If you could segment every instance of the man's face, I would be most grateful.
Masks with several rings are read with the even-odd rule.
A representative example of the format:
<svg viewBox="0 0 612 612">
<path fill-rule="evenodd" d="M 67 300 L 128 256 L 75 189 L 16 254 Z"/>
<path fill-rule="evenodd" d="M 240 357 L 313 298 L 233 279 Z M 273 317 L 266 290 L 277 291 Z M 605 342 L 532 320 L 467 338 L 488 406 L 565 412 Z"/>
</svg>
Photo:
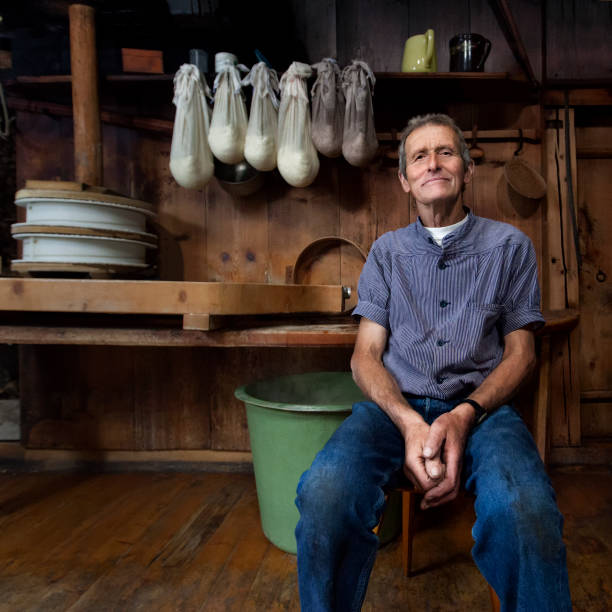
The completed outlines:
<svg viewBox="0 0 612 612">
<path fill-rule="evenodd" d="M 437 125 L 425 125 L 413 131 L 405 141 L 406 159 L 406 179 L 400 174 L 400 181 L 405 192 L 412 194 L 418 204 L 431 204 L 437 202 L 455 202 L 459 197 L 464 185 L 470 181 L 472 176 L 472 164 L 465 170 L 454 131 L 450 127 Z"/>
</svg>

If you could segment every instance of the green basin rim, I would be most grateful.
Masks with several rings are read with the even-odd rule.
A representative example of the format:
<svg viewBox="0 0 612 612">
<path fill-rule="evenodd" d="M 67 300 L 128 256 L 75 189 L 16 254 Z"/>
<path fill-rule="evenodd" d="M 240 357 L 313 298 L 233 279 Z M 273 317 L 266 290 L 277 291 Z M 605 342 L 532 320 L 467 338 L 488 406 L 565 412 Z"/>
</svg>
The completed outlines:
<svg viewBox="0 0 612 612">
<path fill-rule="evenodd" d="M 322 382 L 319 376 L 325 376 L 331 373 L 308 373 L 303 375 L 285 376 L 267 380 L 254 382 L 243 385 L 235 390 L 234 395 L 238 399 L 249 405 L 289 412 L 335 413 L 342 412 L 350 412 L 353 404 L 366 399 L 350 377 L 350 373 L 343 373 L 339 380 L 340 385 L 343 377 L 349 384 L 346 400 L 338 401 L 337 397 L 329 402 L 314 401 L 310 402 L 306 401 L 304 397 L 296 397 L 296 401 L 272 401 L 252 394 L 263 389 L 271 389 L 270 395 L 274 394 L 274 386 L 294 377 L 300 377 L 304 383 L 310 379 L 313 383 Z M 268 395 L 264 391 L 261 395 Z"/>
</svg>

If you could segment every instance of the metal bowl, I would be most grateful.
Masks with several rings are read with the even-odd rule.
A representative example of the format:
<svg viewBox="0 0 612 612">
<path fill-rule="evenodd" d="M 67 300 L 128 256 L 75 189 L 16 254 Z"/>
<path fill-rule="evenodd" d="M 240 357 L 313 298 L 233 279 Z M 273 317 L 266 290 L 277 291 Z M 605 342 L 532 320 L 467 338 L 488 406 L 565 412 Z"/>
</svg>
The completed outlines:
<svg viewBox="0 0 612 612">
<path fill-rule="evenodd" d="M 252 167 L 248 162 L 244 161 L 234 164 L 226 164 L 214 158 L 214 174 L 222 188 L 231 194 L 240 197 L 246 197 L 255 193 L 262 187 L 264 180 L 264 174 Z"/>
</svg>

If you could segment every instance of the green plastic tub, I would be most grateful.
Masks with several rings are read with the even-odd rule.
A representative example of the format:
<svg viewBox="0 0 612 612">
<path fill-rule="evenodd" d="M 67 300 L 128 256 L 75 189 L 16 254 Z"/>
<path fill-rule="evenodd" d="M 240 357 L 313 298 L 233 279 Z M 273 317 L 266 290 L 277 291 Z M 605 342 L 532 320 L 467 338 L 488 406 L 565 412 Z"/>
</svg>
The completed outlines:
<svg viewBox="0 0 612 612">
<path fill-rule="evenodd" d="M 350 414 L 353 403 L 363 400 L 364 396 L 354 382 L 349 372 L 320 372 L 286 376 L 242 386 L 235 391 L 236 397 L 245 403 L 249 430 L 257 492 L 263 531 L 268 539 L 285 552 L 296 553 L 295 529 L 299 516 L 295 503 L 297 484 L 302 473 L 309 468 L 316 454 L 325 444 L 342 421 Z"/>
<path fill-rule="evenodd" d="M 245 403 L 248 423 L 262 527 L 267 538 L 281 550 L 296 554 L 296 543 L 294 533 L 299 517 L 295 502 L 297 484 L 301 475 L 309 468 L 315 456 L 322 448 L 343 420 L 351 413 L 352 404 L 365 399 L 349 372 L 319 372 L 286 376 L 242 386 L 235 391 L 235 396 Z M 394 491 L 388 500 L 378 534 L 381 545 L 391 541 L 399 534 L 401 517 L 401 495 Z"/>
</svg>

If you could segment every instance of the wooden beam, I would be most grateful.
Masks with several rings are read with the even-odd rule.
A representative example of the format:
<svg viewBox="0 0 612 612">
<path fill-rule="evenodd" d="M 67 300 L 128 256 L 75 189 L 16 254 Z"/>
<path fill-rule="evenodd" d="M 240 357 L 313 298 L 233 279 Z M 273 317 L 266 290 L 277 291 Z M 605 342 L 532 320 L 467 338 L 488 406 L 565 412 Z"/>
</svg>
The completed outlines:
<svg viewBox="0 0 612 612">
<path fill-rule="evenodd" d="M 547 176 L 546 247 L 547 258 L 543 272 L 543 290 L 545 307 L 552 310 L 569 308 L 575 310 L 579 309 L 579 275 L 576 251 L 568 201 L 568 182 L 566 143 L 565 114 L 559 111 L 547 111 L 545 118 L 551 127 L 546 130 L 543 152 Z M 565 337 L 557 337 L 551 343 L 551 378 L 554 384 L 551 390 L 551 443 L 556 446 L 575 446 L 581 443 L 580 413 L 580 389 L 578 376 L 579 342 L 579 329 L 574 329 Z M 571 108 L 568 114 L 570 139 L 569 147 L 574 201 L 577 201 L 575 147 L 574 112 Z"/>
<path fill-rule="evenodd" d="M 134 116 L 120 113 L 102 110 L 100 113 L 100 120 L 107 124 L 171 135 L 173 128 L 173 122 L 168 120 Z M 71 106 L 46 102 L 29 100 L 12 96 L 7 97 L 7 105 L 14 110 L 70 117 L 74 115 Z"/>
<path fill-rule="evenodd" d="M 107 346 L 194 347 L 198 346 L 217 347 L 352 347 L 356 340 L 358 325 L 353 323 L 323 324 L 281 325 L 240 329 L 228 329 L 209 331 L 196 330 L 101 327 L 68 327 L 12 325 L 0 325 L 0 343 L 23 345 L 82 345 Z"/>
<path fill-rule="evenodd" d="M 24 345 L 76 345 L 186 347 L 206 346 L 213 347 L 291 347 L 304 346 L 349 347 L 354 345 L 359 325 L 347 317 L 339 321 L 335 317 L 329 319 L 319 318 L 293 322 L 262 320 L 255 317 L 240 316 L 241 327 L 237 329 L 232 328 L 231 316 L 222 317 L 227 328 L 210 331 L 181 329 L 177 327 L 159 327 L 136 316 L 132 327 L 120 326 L 113 319 L 104 326 L 84 326 L 82 321 L 71 326 L 14 324 L 10 325 L 0 325 L 0 343 Z M 537 336 L 548 337 L 566 333 L 575 328 L 578 321 L 578 311 L 569 310 L 565 311 L 544 311 L 546 325 L 537 332 Z"/>
<path fill-rule="evenodd" d="M 477 141 L 520 141 L 521 135 L 518 129 L 510 129 L 508 130 L 477 130 Z M 541 130 L 534 128 L 527 128 L 522 130 L 522 137 L 525 142 L 536 143 L 540 142 L 542 137 Z M 376 134 L 378 141 L 397 141 L 400 135 L 399 131 L 394 134 L 390 132 L 377 132 Z M 466 140 L 471 140 L 474 136 L 472 130 L 465 130 L 462 134 Z"/>
<path fill-rule="evenodd" d="M 128 451 L 116 450 L 85 450 L 27 449 L 17 443 L 0 443 L 0 462 L 7 462 L 19 469 L 20 465 L 29 470 L 34 466 L 39 470 L 63 470 L 81 468 L 87 465 L 104 466 L 110 469 L 126 469 L 138 471 L 171 469 L 176 470 L 211 469 L 232 472 L 252 472 L 252 453 L 247 451 L 195 450 Z"/>
<path fill-rule="evenodd" d="M 541 338 L 537 393 L 535 400 L 534 431 L 534 438 L 542 461 L 546 465 L 548 457 L 548 436 L 550 384 L 550 364 L 551 360 L 550 343 L 550 337 Z"/>
<path fill-rule="evenodd" d="M 552 89 L 548 89 L 542 93 L 542 104 L 546 106 L 565 106 L 566 102 L 570 107 L 583 106 L 608 106 L 612 105 L 612 87 L 593 87 L 590 88 Z M 566 101 L 566 91 L 568 95 L 568 99 Z"/>
<path fill-rule="evenodd" d="M 96 52 L 95 11 L 92 7 L 73 3 L 69 8 L 71 69 L 72 73 L 72 97 L 74 113 L 74 135 L 75 177 L 77 181 L 93 185 L 101 185 L 103 180 L 103 168 L 98 86 L 98 70 Z"/>
<path fill-rule="evenodd" d="M 517 62 L 534 88 L 538 88 L 540 84 L 536 78 L 532 68 L 518 29 L 506 0 L 490 0 L 490 3 L 499 23 L 500 27 Z"/>
<path fill-rule="evenodd" d="M 6 311 L 147 314 L 260 314 L 312 312 L 338 313 L 343 311 L 343 288 L 339 285 L 295 285 L 251 283 L 194 282 L 62 279 L 0 278 L 0 310 Z"/>
<path fill-rule="evenodd" d="M 585 127 L 576 129 L 576 154 L 578 158 L 605 159 L 612 157 L 612 127 L 602 127 Z"/>
</svg>

